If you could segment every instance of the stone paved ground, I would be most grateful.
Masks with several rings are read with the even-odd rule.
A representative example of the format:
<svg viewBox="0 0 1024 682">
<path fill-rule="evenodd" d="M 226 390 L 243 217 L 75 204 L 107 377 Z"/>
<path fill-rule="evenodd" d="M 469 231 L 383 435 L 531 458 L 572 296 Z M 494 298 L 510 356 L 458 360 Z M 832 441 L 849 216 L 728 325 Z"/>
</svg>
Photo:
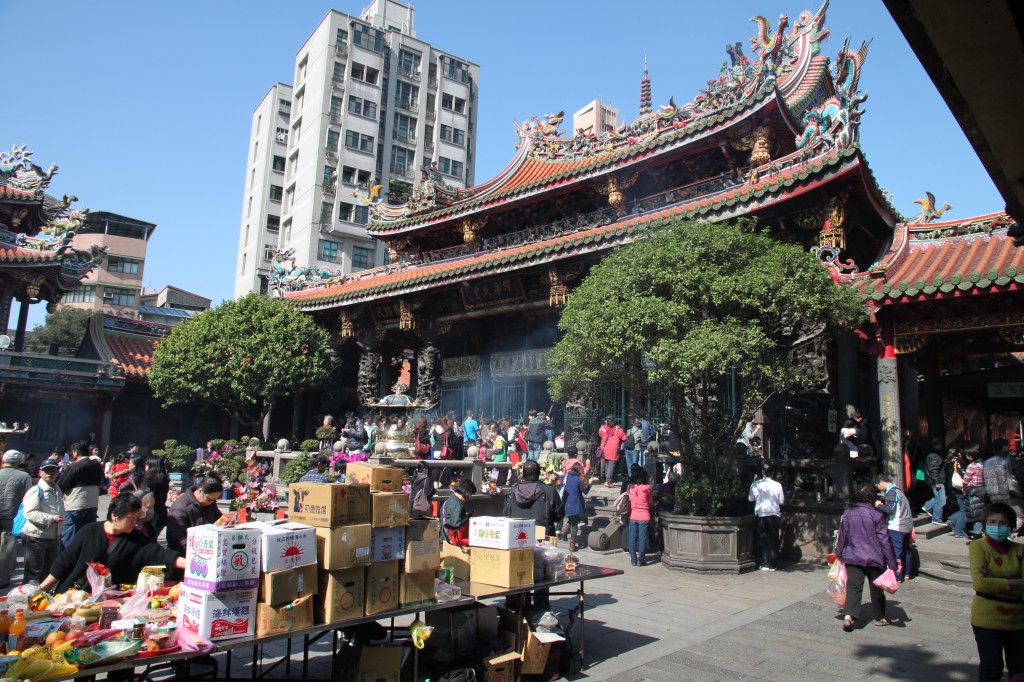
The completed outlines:
<svg viewBox="0 0 1024 682">
<path fill-rule="evenodd" d="M 804 680 L 976 680 L 977 656 L 968 620 L 971 591 L 919 578 L 904 585 L 890 600 L 890 614 L 900 619 L 894 627 L 877 628 L 870 625 L 869 606 L 864 605 L 867 622 L 852 633 L 844 633 L 834 605 L 823 592 L 827 582 L 824 568 L 800 566 L 734 576 L 701 575 L 668 570 L 659 564 L 631 569 L 625 554 L 598 555 L 586 550 L 580 552 L 584 562 L 627 570 L 625 575 L 587 583 L 586 670 L 568 677 L 572 680 L 613 680 L 617 682 L 669 681 L 770 680 L 797 682 Z M 331 680 L 330 639 L 311 646 L 311 677 Z M 233 658 L 232 671 L 235 678 L 248 678 L 251 649 L 240 649 Z M 267 645 L 261 653 L 265 661 L 284 654 L 284 643 Z M 269 675 L 270 679 L 298 678 L 298 669 L 293 666 L 289 675 L 282 666 Z M 571 600 L 552 598 L 553 606 L 569 609 Z M 292 651 L 301 652 L 302 642 L 297 640 Z M 16 582 L 20 580 L 20 558 Z"/>
</svg>

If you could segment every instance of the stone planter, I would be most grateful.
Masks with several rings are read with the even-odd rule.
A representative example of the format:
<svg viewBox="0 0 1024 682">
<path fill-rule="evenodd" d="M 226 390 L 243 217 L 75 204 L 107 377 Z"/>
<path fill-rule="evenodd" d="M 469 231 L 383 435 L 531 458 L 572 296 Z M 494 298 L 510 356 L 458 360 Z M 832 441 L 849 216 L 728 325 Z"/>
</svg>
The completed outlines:
<svg viewBox="0 0 1024 682">
<path fill-rule="evenodd" d="M 756 568 L 752 552 L 755 523 L 755 516 L 725 517 L 698 517 L 661 512 L 660 516 L 664 542 L 662 561 L 669 568 L 702 572 L 725 572 L 738 574 Z"/>
</svg>

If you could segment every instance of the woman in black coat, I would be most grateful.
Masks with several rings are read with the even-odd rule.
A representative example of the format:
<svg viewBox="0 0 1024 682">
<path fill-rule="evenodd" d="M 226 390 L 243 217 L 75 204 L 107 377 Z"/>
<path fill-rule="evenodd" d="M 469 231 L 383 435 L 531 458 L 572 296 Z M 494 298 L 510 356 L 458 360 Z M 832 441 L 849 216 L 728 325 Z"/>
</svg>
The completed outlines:
<svg viewBox="0 0 1024 682">
<path fill-rule="evenodd" d="M 89 589 L 86 573 L 89 563 L 102 563 L 110 572 L 112 585 L 134 583 L 143 567 L 150 565 L 161 565 L 183 569 L 186 561 L 180 553 L 165 548 L 146 536 L 136 528 L 142 505 L 138 497 L 130 493 L 122 493 L 111 500 L 106 521 L 89 524 L 78 531 L 67 548 L 58 555 L 47 576 L 40 584 L 40 589 L 47 590 L 56 587 L 56 591 L 61 592 L 74 588 Z"/>
<path fill-rule="evenodd" d="M 216 504 L 223 490 L 223 483 L 218 474 L 208 474 L 199 484 L 181 495 L 168 510 L 166 539 L 169 548 L 184 555 L 187 543 L 187 528 L 214 523 L 221 523 L 222 514 Z"/>
</svg>

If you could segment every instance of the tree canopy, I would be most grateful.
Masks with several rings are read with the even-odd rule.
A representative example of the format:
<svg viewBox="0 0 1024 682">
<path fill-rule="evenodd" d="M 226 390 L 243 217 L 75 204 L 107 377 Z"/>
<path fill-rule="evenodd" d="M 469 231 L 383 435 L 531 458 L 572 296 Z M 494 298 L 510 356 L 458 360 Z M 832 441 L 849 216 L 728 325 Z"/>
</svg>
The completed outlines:
<svg viewBox="0 0 1024 682">
<path fill-rule="evenodd" d="M 667 389 L 673 404 L 672 420 L 687 447 L 698 452 L 722 451 L 736 419 L 723 410 L 724 379 L 733 369 L 742 380 L 742 412 L 753 412 L 771 393 L 808 387 L 821 379 L 807 360 L 812 347 L 829 337 L 832 329 L 860 322 L 866 313 L 852 288 L 835 285 L 816 257 L 799 246 L 781 243 L 759 232 L 755 224 L 747 221 L 732 224 L 672 221 L 645 238 L 616 250 L 596 266 L 569 298 L 559 325 L 564 335 L 552 352 L 550 392 L 557 401 L 589 392 L 598 381 L 615 380 L 637 397 L 654 385 Z"/>
<path fill-rule="evenodd" d="M 27 342 L 29 349 L 35 352 L 46 353 L 51 343 L 56 343 L 61 354 L 72 355 L 77 352 L 83 340 L 92 311 L 68 306 L 62 306 L 53 313 L 47 314 L 43 325 L 37 325 L 32 331 L 31 339 Z"/>
<path fill-rule="evenodd" d="M 150 374 L 150 384 L 155 394 L 166 406 L 188 403 L 202 403 L 221 408 L 244 423 L 260 427 L 275 398 L 319 384 L 327 374 L 330 364 L 327 332 L 317 326 L 311 318 L 299 312 L 285 301 L 250 294 L 235 301 L 228 301 L 181 324 L 157 345 Z"/>
</svg>

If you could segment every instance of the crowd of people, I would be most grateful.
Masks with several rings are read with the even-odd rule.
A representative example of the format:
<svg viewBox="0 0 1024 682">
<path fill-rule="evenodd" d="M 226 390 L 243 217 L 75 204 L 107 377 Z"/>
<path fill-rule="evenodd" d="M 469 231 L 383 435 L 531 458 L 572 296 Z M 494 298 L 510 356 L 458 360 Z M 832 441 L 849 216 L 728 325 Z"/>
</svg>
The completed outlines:
<svg viewBox="0 0 1024 682">
<path fill-rule="evenodd" d="M 15 449 L 4 452 L 0 469 L 0 587 L 11 586 L 20 547 L 23 558 L 22 584 L 35 584 L 45 590 L 63 591 L 72 587 L 88 588 L 87 569 L 90 563 L 100 563 L 108 568 L 114 583 L 133 582 L 143 565 L 164 565 L 172 570 L 184 568 L 185 538 L 188 527 L 213 522 L 228 522 L 215 505 L 224 483 L 215 475 L 205 477 L 168 507 L 170 478 L 162 457 L 140 455 L 134 446 L 105 462 L 88 442 L 79 440 L 62 453 L 59 449 L 39 466 L 35 475 L 25 468 L 29 458 Z M 105 519 L 99 519 L 100 496 L 111 495 Z M 166 545 L 157 541 L 166 528 Z"/>
</svg>

